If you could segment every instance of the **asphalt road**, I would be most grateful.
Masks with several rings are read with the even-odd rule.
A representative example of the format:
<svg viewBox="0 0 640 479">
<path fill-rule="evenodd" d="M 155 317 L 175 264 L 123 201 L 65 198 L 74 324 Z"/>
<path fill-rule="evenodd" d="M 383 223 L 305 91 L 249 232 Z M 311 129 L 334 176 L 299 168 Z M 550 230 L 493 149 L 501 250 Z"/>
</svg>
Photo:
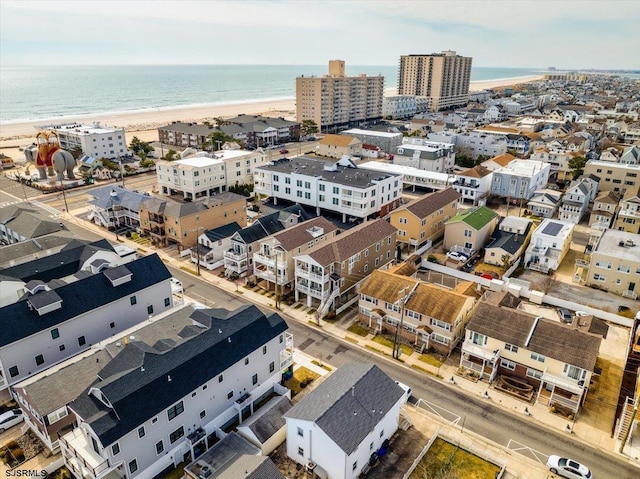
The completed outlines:
<svg viewBox="0 0 640 479">
<path fill-rule="evenodd" d="M 588 465 L 596 478 L 635 479 L 640 476 L 640 470 L 628 462 L 575 440 L 567 433 L 561 433 L 539 425 L 535 420 L 506 411 L 496 406 L 489 400 L 465 394 L 455 386 L 442 383 L 426 375 L 410 369 L 392 360 L 361 349 L 346 341 L 337 339 L 312 326 L 300 322 L 282 313 L 288 324 L 297 348 L 336 367 L 352 362 L 375 363 L 391 377 L 411 386 L 415 398 L 420 398 L 447 410 L 460 417 L 459 425 L 503 446 L 509 445 L 510 441 L 517 441 L 521 453 L 534 460 L 536 456 L 529 448 L 539 453 L 543 464 L 549 454 L 571 457 Z M 235 308 L 248 302 L 190 275 L 170 267 L 171 272 L 182 282 L 187 294 L 199 299 L 206 298 L 213 307 Z M 262 311 L 274 311 L 261 306 Z"/>
</svg>

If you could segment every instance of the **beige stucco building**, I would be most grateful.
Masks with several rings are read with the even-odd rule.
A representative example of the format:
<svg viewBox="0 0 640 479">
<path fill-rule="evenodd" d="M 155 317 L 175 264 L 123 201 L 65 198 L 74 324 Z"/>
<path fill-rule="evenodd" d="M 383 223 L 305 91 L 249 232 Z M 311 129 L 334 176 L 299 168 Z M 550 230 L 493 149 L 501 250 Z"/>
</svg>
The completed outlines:
<svg viewBox="0 0 640 479">
<path fill-rule="evenodd" d="M 596 161 L 592 160 L 587 162 L 584 168 L 584 176 L 594 175 L 600 178 L 599 187 L 599 191 L 613 191 L 622 195 L 640 184 L 640 164 L 635 164 L 615 163 L 607 161 Z"/>
<path fill-rule="evenodd" d="M 360 139 L 346 135 L 328 134 L 323 139 L 318 142 L 317 149 L 317 154 L 322 156 L 339 159 L 346 155 L 347 156 L 360 156 L 362 153 L 362 142 Z"/>
<path fill-rule="evenodd" d="M 322 132 L 336 131 L 341 128 L 357 126 L 368 121 L 381 119 L 384 90 L 384 79 L 383 75 L 371 76 L 361 74 L 357 76 L 345 76 L 345 62 L 341 60 L 329 60 L 329 74 L 318 77 L 314 76 L 301 76 L 296 78 L 296 113 L 298 121 L 313 120 Z"/>
<path fill-rule="evenodd" d="M 472 61 L 472 57 L 464 57 L 457 55 L 455 51 L 443 51 L 442 53 L 426 55 L 403 55 L 400 59 L 398 87 L 398 95 L 405 95 L 426 96 L 429 100 L 431 110 L 436 111 L 459 105 L 466 105 L 469 100 L 469 89 Z"/>
</svg>

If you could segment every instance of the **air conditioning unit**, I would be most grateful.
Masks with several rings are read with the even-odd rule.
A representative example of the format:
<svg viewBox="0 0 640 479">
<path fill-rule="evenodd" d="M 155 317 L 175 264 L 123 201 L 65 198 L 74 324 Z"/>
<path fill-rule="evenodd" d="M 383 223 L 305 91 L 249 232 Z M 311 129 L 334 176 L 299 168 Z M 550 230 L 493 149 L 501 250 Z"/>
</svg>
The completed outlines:
<svg viewBox="0 0 640 479">
<path fill-rule="evenodd" d="M 316 463 L 312 462 L 314 461 L 309 461 L 306 466 L 307 470 L 309 471 L 313 471 L 316 467 Z"/>
</svg>

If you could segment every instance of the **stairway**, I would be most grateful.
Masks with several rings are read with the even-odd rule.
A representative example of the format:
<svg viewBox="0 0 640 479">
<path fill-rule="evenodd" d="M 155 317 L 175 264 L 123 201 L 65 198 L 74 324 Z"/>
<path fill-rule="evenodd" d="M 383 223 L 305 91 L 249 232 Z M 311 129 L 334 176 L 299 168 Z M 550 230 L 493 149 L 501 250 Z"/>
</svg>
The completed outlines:
<svg viewBox="0 0 640 479">
<path fill-rule="evenodd" d="M 630 428 L 633 415 L 634 404 L 631 398 L 627 397 L 627 399 L 623 407 L 622 413 L 619 419 L 616 435 L 616 440 L 624 440 L 626 435 Z"/>
<path fill-rule="evenodd" d="M 321 318 L 325 316 L 333 302 L 337 297 L 340 293 L 339 288 L 335 288 L 331 294 L 326 300 L 325 302 L 321 304 L 316 313 L 316 318 Z"/>
</svg>

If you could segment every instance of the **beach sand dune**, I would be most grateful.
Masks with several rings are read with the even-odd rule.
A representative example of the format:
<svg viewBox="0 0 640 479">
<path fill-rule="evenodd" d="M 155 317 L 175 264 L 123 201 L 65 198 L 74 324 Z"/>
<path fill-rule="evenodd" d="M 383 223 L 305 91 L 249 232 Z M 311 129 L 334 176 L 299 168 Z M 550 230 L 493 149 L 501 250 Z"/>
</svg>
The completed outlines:
<svg viewBox="0 0 640 479">
<path fill-rule="evenodd" d="M 248 103 L 235 103 L 138 111 L 113 114 L 107 113 L 57 119 L 5 124 L 0 126 L 0 152 L 19 161 L 24 159 L 24 154 L 18 149 L 32 143 L 41 126 L 48 124 L 71 123 L 76 122 L 86 124 L 97 122 L 104 126 L 125 127 L 128 141 L 135 136 L 144 141 L 158 141 L 157 128 L 173 121 L 192 122 L 201 122 L 220 117 L 227 118 L 241 114 L 272 116 L 295 120 L 295 99 L 291 99 L 260 101 Z M 528 76 L 510 79 L 471 82 L 470 91 L 475 91 L 508 86 L 540 80 L 543 76 Z M 395 94 L 395 89 L 387 89 L 385 93 L 389 95 Z"/>
</svg>

